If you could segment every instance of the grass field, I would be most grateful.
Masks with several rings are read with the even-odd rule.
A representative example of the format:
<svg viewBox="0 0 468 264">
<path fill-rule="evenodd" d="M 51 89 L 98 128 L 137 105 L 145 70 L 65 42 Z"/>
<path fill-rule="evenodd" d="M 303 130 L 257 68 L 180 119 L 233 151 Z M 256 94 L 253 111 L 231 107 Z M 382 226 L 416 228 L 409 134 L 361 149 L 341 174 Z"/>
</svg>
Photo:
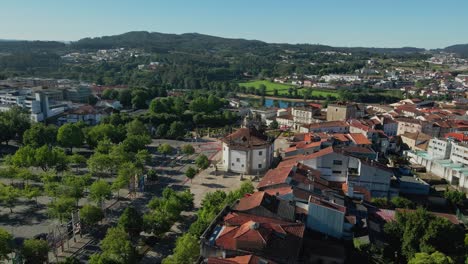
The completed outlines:
<svg viewBox="0 0 468 264">
<path fill-rule="evenodd" d="M 294 87 L 294 85 L 290 84 L 286 84 L 276 83 L 265 80 L 257 80 L 255 81 L 239 83 L 239 86 L 248 87 L 255 87 L 257 90 L 262 84 L 266 86 L 266 91 L 267 95 L 273 95 L 274 90 L 277 89 L 279 95 L 288 94 L 288 89 L 292 87 Z"/>
<path fill-rule="evenodd" d="M 278 90 L 278 94 L 279 96 L 283 96 L 288 95 L 288 91 L 290 87 L 295 87 L 295 85 L 290 84 L 286 84 L 276 83 L 265 80 L 257 80 L 255 81 L 239 83 L 240 86 L 247 87 L 254 87 L 257 89 L 259 88 L 261 84 L 265 85 L 266 87 L 266 94 L 270 96 L 274 96 L 274 90 L 276 89 Z M 339 97 L 338 92 L 334 91 L 324 90 L 320 90 L 312 88 L 311 89 L 313 89 L 312 94 L 312 96 L 322 96 L 326 97 L 328 95 L 333 96 L 338 98 Z M 306 89 L 310 89 L 309 88 L 299 88 L 298 94 L 302 95 L 302 90 Z"/>
</svg>

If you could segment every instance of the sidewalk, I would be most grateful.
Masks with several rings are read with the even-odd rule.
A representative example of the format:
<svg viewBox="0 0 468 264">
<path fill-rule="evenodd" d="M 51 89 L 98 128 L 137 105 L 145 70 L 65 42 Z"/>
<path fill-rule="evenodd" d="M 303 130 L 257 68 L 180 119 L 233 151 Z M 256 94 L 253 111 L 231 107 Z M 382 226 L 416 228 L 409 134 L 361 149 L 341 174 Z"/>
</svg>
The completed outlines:
<svg viewBox="0 0 468 264">
<path fill-rule="evenodd" d="M 92 241 L 92 238 L 87 235 L 82 235 L 84 236 L 80 238 L 79 234 L 76 238 L 76 242 L 74 242 L 72 238 L 69 242 L 70 247 L 66 244 L 63 245 L 64 249 L 62 252 L 60 246 L 57 250 L 57 257 L 55 256 L 53 252 L 49 252 L 49 257 L 50 263 L 58 263 L 65 260 L 68 257 L 70 257 L 74 255 L 82 249 L 88 244 Z"/>
</svg>

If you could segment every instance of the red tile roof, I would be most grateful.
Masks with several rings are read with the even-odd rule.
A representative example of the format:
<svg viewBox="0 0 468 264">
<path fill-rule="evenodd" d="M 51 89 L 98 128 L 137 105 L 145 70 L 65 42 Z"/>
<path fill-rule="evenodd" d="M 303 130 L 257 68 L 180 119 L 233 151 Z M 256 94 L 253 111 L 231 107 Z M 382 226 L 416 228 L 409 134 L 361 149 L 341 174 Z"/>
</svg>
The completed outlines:
<svg viewBox="0 0 468 264">
<path fill-rule="evenodd" d="M 343 121 L 328 121 L 326 122 L 314 123 L 303 125 L 302 126 L 302 127 L 311 129 L 315 128 L 330 127 L 348 127 L 349 125 L 347 122 Z"/>
<path fill-rule="evenodd" d="M 350 120 L 350 126 L 355 127 L 364 131 L 370 131 L 372 128 L 368 125 L 364 124 L 360 121 L 355 119 L 351 119 L 353 120 Z"/>
<path fill-rule="evenodd" d="M 286 157 L 283 162 L 289 162 L 296 161 L 294 162 L 300 161 L 312 159 L 327 155 L 333 153 L 333 147 L 329 147 L 322 149 L 317 152 L 310 154 L 306 155 L 302 155 L 302 154 L 290 157 Z"/>
<path fill-rule="evenodd" d="M 295 166 L 296 165 L 291 165 L 283 167 L 280 168 L 270 169 L 266 174 L 261 180 L 256 188 L 260 189 L 267 186 L 277 185 L 279 184 L 286 183 L 286 181 Z"/>
<path fill-rule="evenodd" d="M 353 142 L 358 145 L 370 145 L 372 144 L 370 140 L 364 135 L 360 133 L 349 133 L 348 135 Z"/>
<path fill-rule="evenodd" d="M 293 191 L 292 187 L 288 186 L 284 186 L 284 187 L 271 188 L 263 190 L 268 194 L 271 195 L 277 195 L 275 196 L 281 195 L 279 196 L 287 194 L 294 192 Z"/>
<path fill-rule="evenodd" d="M 288 248 L 295 251 L 294 253 L 297 253 L 304 235 L 305 226 L 301 223 L 294 223 L 278 224 L 270 222 L 260 223 L 251 220 L 239 226 L 224 226 L 215 243 L 220 248 L 232 250 L 241 250 L 255 252 L 265 251 L 271 254 L 282 256 L 284 254 L 292 253 L 290 252 L 283 252 Z"/>
<path fill-rule="evenodd" d="M 254 208 L 260 206 L 264 198 L 265 194 L 265 192 L 261 191 L 257 192 L 256 192 L 249 196 L 241 198 L 235 208 L 236 210 L 243 211 L 249 210 Z"/>
<path fill-rule="evenodd" d="M 216 258 L 212 257 L 207 259 L 207 264 L 276 264 L 276 262 L 257 256 L 253 255 L 245 255 L 243 256 L 239 256 L 228 258 Z"/>
<path fill-rule="evenodd" d="M 231 147 L 239 147 L 246 148 L 258 146 L 262 146 L 270 143 L 267 137 L 254 129 L 245 128 L 241 128 L 221 140 L 227 144 Z"/>
<path fill-rule="evenodd" d="M 445 138 L 454 138 L 461 142 L 468 141 L 468 135 L 461 133 L 457 133 L 451 132 L 453 133 L 447 133 L 445 136 Z"/>
</svg>

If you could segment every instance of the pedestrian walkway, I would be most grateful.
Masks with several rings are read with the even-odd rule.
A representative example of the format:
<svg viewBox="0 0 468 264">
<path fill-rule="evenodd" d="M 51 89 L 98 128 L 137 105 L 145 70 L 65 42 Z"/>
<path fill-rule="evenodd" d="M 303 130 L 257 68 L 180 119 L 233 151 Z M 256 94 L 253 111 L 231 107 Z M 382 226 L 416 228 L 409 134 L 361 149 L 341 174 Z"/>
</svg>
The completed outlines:
<svg viewBox="0 0 468 264">
<path fill-rule="evenodd" d="M 75 242 L 73 238 L 68 241 L 68 245 L 66 242 L 63 246 L 63 250 L 62 252 L 62 247 L 57 248 L 56 256 L 54 252 L 49 252 L 49 257 L 50 263 L 58 263 L 65 260 L 67 257 L 71 257 L 73 256 L 82 249 L 93 240 L 92 239 L 89 235 L 85 235 L 81 237 L 77 234 Z"/>
</svg>

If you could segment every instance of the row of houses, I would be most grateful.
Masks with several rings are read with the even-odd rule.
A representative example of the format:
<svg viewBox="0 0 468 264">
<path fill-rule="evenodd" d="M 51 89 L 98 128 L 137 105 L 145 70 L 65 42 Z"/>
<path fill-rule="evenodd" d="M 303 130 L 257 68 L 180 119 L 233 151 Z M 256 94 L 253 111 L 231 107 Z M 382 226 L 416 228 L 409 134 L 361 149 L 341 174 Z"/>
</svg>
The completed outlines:
<svg viewBox="0 0 468 264">
<path fill-rule="evenodd" d="M 354 233 L 367 228 L 368 204 L 372 198 L 383 197 L 389 198 L 418 190 L 426 196 L 430 189 L 427 184 L 410 176 L 396 175 L 395 170 L 377 161 L 377 153 L 371 149 L 372 142 L 361 133 L 352 133 L 348 132 L 341 133 L 310 132 L 297 134 L 291 139 L 289 148 L 285 149 L 282 161 L 273 169 L 268 169 L 257 185 L 257 192 L 242 198 L 234 204 L 226 207 L 215 219 L 201 237 L 200 256 L 199 263 L 242 263 L 247 260 L 253 263 L 344 263 L 346 256 L 342 241 L 351 241 L 354 237 Z M 259 135 L 257 130 L 242 128 L 223 139 L 223 162 L 226 170 L 238 172 L 244 161 L 251 168 L 258 169 L 255 163 L 263 164 L 273 158 L 272 151 L 273 141 Z M 246 153 L 239 157 L 240 150 Z M 266 158 L 262 154 L 272 155 Z"/>
</svg>

